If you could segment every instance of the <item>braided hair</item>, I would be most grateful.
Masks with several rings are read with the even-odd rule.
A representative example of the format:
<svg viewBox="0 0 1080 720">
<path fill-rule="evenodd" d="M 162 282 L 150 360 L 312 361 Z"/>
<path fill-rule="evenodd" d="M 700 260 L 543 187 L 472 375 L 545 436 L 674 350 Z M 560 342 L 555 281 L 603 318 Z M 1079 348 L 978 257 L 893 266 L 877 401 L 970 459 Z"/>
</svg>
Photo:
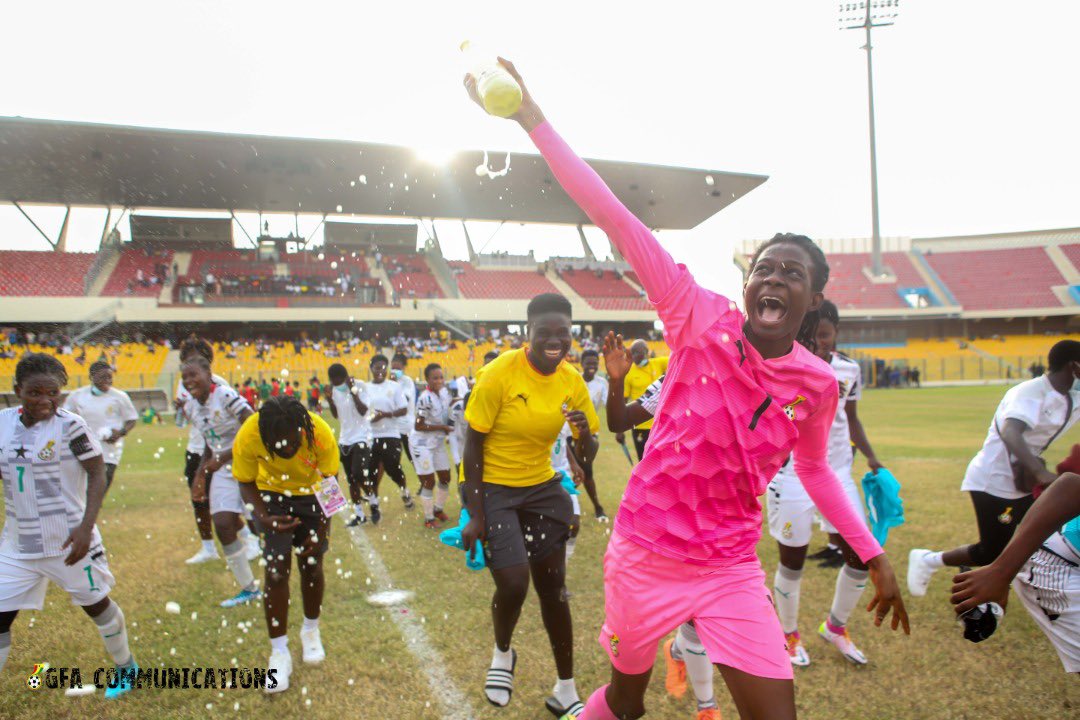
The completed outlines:
<svg viewBox="0 0 1080 720">
<path fill-rule="evenodd" d="M 214 353 L 211 344 L 207 341 L 193 334 L 181 342 L 179 349 L 179 356 L 182 361 L 192 354 L 197 354 L 206 358 L 208 362 L 213 363 Z"/>
<path fill-rule="evenodd" d="M 764 249 L 779 244 L 791 244 L 800 247 L 809 255 L 812 266 L 810 275 L 811 289 L 814 293 L 823 292 L 829 278 L 830 270 L 824 252 L 807 236 L 788 233 L 778 233 L 758 247 L 751 259 L 749 268 L 751 273 Z M 795 339 L 812 352 L 816 352 L 816 335 L 821 316 L 820 310 L 807 310 Z"/>
<path fill-rule="evenodd" d="M 275 448 L 279 442 L 289 436 L 293 428 L 300 428 L 310 448 L 315 446 L 315 429 L 310 414 L 296 398 L 283 395 L 268 398 L 260 407 L 258 414 L 258 427 L 260 438 L 271 458 L 276 457 Z"/>
<path fill-rule="evenodd" d="M 32 376 L 41 374 L 50 375 L 56 378 L 61 388 L 68 383 L 68 375 L 62 363 L 54 356 L 44 353 L 35 353 L 31 352 L 23 355 L 17 363 L 15 371 L 15 385 L 21 385 Z"/>
</svg>

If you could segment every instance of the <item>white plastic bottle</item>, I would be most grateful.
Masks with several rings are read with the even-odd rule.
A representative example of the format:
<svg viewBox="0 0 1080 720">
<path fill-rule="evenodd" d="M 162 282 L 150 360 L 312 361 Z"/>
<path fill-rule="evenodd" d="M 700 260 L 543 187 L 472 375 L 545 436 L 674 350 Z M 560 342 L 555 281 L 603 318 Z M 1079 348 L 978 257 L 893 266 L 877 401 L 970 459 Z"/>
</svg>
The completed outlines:
<svg viewBox="0 0 1080 720">
<path fill-rule="evenodd" d="M 486 56 L 475 48 L 470 41 L 464 41 L 460 47 L 465 56 L 469 72 L 476 80 L 477 92 L 486 110 L 490 114 L 505 118 L 512 116 L 520 107 L 522 100 L 522 90 L 520 85 L 498 61 Z"/>
</svg>

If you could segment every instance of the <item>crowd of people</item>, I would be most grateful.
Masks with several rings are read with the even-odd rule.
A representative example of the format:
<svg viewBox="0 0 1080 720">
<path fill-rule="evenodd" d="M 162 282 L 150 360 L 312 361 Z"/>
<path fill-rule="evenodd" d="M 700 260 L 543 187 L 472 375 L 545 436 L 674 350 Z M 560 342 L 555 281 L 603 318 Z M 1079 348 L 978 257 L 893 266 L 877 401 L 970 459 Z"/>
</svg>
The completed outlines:
<svg viewBox="0 0 1080 720">
<path fill-rule="evenodd" d="M 482 559 L 492 578 L 492 659 L 476 684 L 490 704 L 503 708 L 513 702 L 518 661 L 513 636 L 532 583 L 553 656 L 555 680 L 543 706 L 563 720 L 635 720 L 641 717 L 658 647 L 663 644 L 667 691 L 679 696 L 692 684 L 698 720 L 720 719 L 712 678 L 718 668 L 741 718 L 795 718 L 794 670 L 812 662 L 798 630 L 800 588 L 815 512 L 823 517 L 839 565 L 833 600 L 817 633 L 855 666 L 871 662 L 851 638 L 847 623 L 870 583 L 874 623 L 910 632 L 899 582 L 882 547 L 889 529 L 901 521 L 898 487 L 878 458 L 857 412 L 863 380 L 859 366 L 836 350 L 840 314 L 826 299 L 830 267 L 822 250 L 805 235 L 777 234 L 751 257 L 741 312 L 730 299 L 701 287 L 557 134 L 526 90 L 516 117 L 565 191 L 628 259 L 662 320 L 671 358 L 650 358 L 647 345 L 609 334 L 572 364 L 572 305 L 560 294 L 540 294 L 527 305 L 525 343 L 488 354 L 475 378 L 448 378 L 439 364 L 426 364 L 418 386 L 403 352 L 388 357 L 372 347 L 365 381 L 339 362 L 308 382 L 305 408 L 299 383 L 245 381 L 239 392 L 213 371 L 221 350 L 194 336 L 181 344 L 177 412 L 190 426 L 185 469 L 202 546 L 189 564 L 225 558 L 238 592 L 220 603 L 225 608 L 262 600 L 270 649 L 267 693 L 288 690 L 294 670 L 288 634 L 290 609 L 304 614 L 299 636 L 305 664 L 326 660 L 319 629 L 323 605 L 323 576 L 332 516 L 343 509 L 354 531 L 381 521 L 379 485 L 384 473 L 396 484 L 405 508 L 415 507 L 402 459 L 415 467 L 424 526 L 435 530 L 450 520 L 446 510 L 455 466 L 466 519 L 460 541 L 473 562 Z M 995 631 L 1011 583 L 1070 673 L 1080 668 L 1080 488 L 1080 449 L 1053 471 L 1042 455 L 1080 416 L 1080 343 L 1064 339 L 1050 350 L 1045 374 L 1007 390 L 963 482 L 975 509 L 978 543 L 946 551 L 912 550 L 906 581 L 911 595 L 922 595 L 940 567 L 983 566 L 956 577 L 952 601 L 970 640 L 983 641 Z M 55 581 L 91 616 L 120 673 L 109 698 L 131 692 L 138 666 L 130 650 L 123 611 L 108 595 L 116 583 L 95 524 L 123 438 L 135 425 L 106 365 L 92 367 L 92 384 L 60 404 L 67 373 L 53 355 L 31 352 L 19 359 L 15 390 L 22 406 L 0 411 L 0 466 L 8 512 L 0 548 L 0 671 L 10 653 L 12 624 L 19 610 L 42 608 L 46 583 Z M 593 487 L 601 411 L 629 459 L 628 429 L 638 456 L 617 509 L 604 561 L 604 613 L 598 642 L 610 660 L 610 683 L 579 695 L 574 673 L 572 609 L 564 578 L 583 515 L 576 489 L 584 484 L 598 518 L 606 517 Z M 770 589 L 756 549 L 762 530 L 761 495 L 781 558 Z M 866 516 L 853 475 L 857 450 L 869 468 L 862 487 L 875 512 Z M 290 608 L 293 557 L 302 601 Z M 319 412 L 324 401 L 339 425 L 337 437 Z M 258 579 L 250 564 L 261 553 L 263 569 Z M 597 374 L 601 351 L 608 377 Z"/>
</svg>

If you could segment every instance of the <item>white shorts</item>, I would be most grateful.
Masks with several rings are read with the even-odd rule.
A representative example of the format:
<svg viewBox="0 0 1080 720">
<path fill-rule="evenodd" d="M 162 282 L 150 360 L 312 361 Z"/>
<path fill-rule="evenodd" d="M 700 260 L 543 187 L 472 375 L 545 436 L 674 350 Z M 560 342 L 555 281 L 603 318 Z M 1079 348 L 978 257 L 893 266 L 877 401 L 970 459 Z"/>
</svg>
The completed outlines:
<svg viewBox="0 0 1080 720">
<path fill-rule="evenodd" d="M 210 511 L 212 515 L 221 512 L 229 512 L 244 515 L 245 510 L 238 483 L 233 476 L 230 469 L 221 468 L 213 474 L 210 485 L 209 498 Z"/>
<path fill-rule="evenodd" d="M 1040 548 L 1025 564 L 1014 580 L 1012 586 L 1033 619 L 1048 638 L 1057 652 L 1066 672 L 1071 673 L 1080 672 L 1080 567 L 1060 557 Z"/>
<path fill-rule="evenodd" d="M 110 571 L 104 549 L 101 545 L 95 545 L 81 560 L 70 566 L 64 564 L 66 555 L 34 559 L 20 559 L 0 554 L 0 612 L 24 610 L 42 610 L 48 584 L 50 579 L 71 596 L 73 605 L 89 606 L 106 597 L 114 586 L 116 580 Z"/>
<path fill-rule="evenodd" d="M 777 475 L 769 485 L 766 492 L 766 503 L 770 535 L 781 544 L 790 547 L 803 547 L 809 545 L 815 520 L 816 507 L 799 480 L 794 474 L 782 473 Z M 855 511 L 865 523 L 866 517 L 861 497 L 851 474 L 851 465 L 838 469 L 836 473 Z M 834 534 L 836 530 L 826 521 L 822 521 L 823 531 Z"/>
<path fill-rule="evenodd" d="M 411 448 L 415 470 L 418 475 L 432 475 L 439 471 L 450 471 L 450 463 L 445 444 L 441 442 L 436 448 L 429 447 L 417 444 Z"/>
</svg>

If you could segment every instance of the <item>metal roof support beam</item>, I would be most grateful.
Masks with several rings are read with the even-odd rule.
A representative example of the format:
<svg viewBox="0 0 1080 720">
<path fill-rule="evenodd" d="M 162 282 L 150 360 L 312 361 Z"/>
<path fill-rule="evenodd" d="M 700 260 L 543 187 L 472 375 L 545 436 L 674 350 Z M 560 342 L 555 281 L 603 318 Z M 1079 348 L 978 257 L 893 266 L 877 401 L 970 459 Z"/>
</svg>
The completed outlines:
<svg viewBox="0 0 1080 720">
<path fill-rule="evenodd" d="M 327 213 L 323 213 L 319 222 L 312 232 L 304 241 L 305 248 L 312 239 L 317 231 L 322 227 L 325 222 L 328 215 Z M 325 248 L 325 237 L 323 245 Z"/>
<path fill-rule="evenodd" d="M 59 233 L 55 249 L 56 252 L 66 252 L 66 244 L 71 210 L 71 206 L 67 205 L 63 221 Z"/>
<path fill-rule="evenodd" d="M 236 216 L 233 210 L 230 210 L 230 216 L 235 223 L 241 230 L 245 236 L 254 248 L 258 248 L 258 244 L 250 235 Z M 260 220 L 261 218 L 261 212 L 260 214 Z"/>
<path fill-rule="evenodd" d="M 593 261 L 597 260 L 588 242 L 584 233 L 582 224 L 577 224 L 576 226 L 583 250 L 584 256 L 587 260 Z"/>
<path fill-rule="evenodd" d="M 462 226 L 467 246 L 467 249 L 470 263 L 475 263 L 476 258 L 476 254 L 472 244 L 465 220 L 462 220 Z"/>
<path fill-rule="evenodd" d="M 111 206 L 107 206 L 107 214 L 104 222 L 98 250 L 102 249 L 105 245 L 108 235 L 111 218 L 112 210 Z"/>
<path fill-rule="evenodd" d="M 52 240 L 37 224 L 26 212 L 16 200 L 11 200 L 12 203 L 27 220 L 39 233 L 43 237 L 54 251 L 57 247 L 57 243 Z"/>
</svg>

